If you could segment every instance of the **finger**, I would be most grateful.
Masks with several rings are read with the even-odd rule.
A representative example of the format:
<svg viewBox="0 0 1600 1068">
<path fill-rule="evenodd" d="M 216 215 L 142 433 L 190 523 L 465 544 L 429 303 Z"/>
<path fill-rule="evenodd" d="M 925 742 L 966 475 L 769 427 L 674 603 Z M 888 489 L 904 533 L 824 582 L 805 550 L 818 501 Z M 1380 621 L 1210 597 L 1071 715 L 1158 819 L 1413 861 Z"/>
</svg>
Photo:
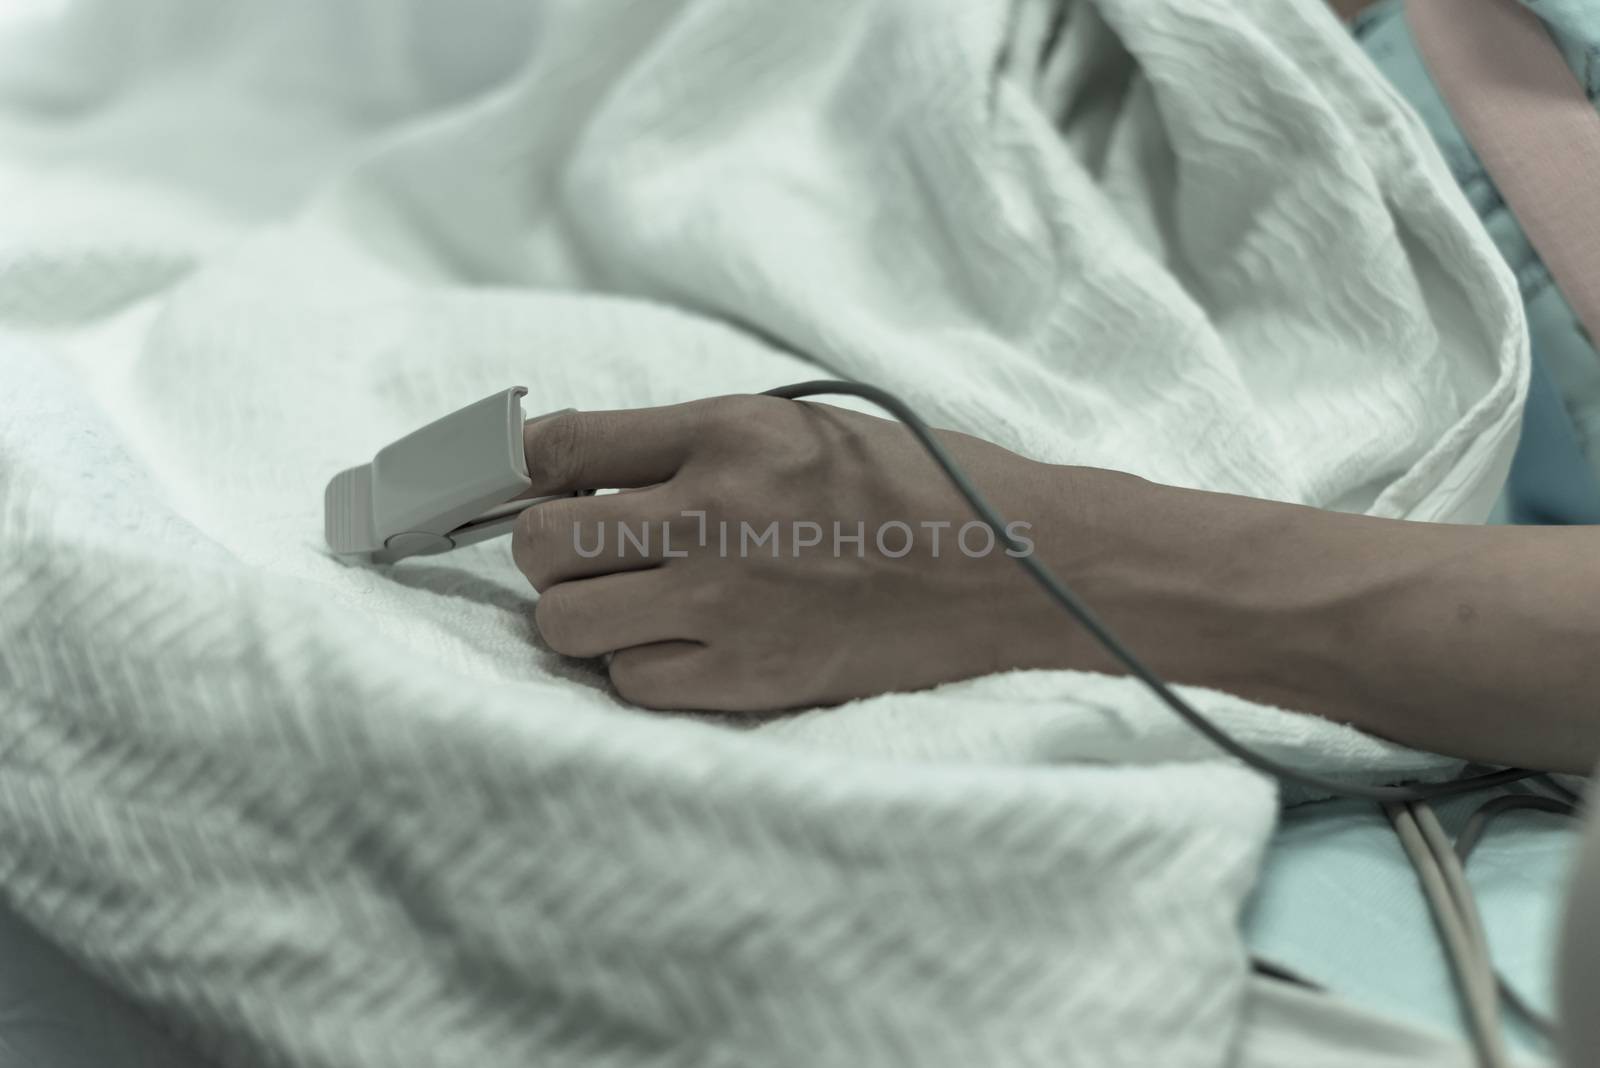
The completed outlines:
<svg viewBox="0 0 1600 1068">
<path fill-rule="evenodd" d="M 609 665 L 610 678 L 619 695 L 634 704 L 653 709 L 696 709 L 704 706 L 704 681 L 708 673 L 710 650 L 702 644 L 691 641 L 666 641 L 622 649 L 613 656 Z"/>
<path fill-rule="evenodd" d="M 672 596 L 672 585 L 681 581 L 661 569 L 639 572 L 611 574 L 554 585 L 542 594 L 535 608 L 535 617 L 541 636 L 554 651 L 572 657 L 593 657 L 634 646 L 695 637 L 686 631 L 687 619 L 679 607 L 683 598 Z"/>
<path fill-rule="evenodd" d="M 557 413 L 525 424 L 523 435 L 526 460 L 533 496 L 608 488 L 640 487 L 669 480 L 676 472 L 692 448 L 703 407 L 701 401 L 644 409 Z"/>
<path fill-rule="evenodd" d="M 652 567 L 663 562 L 670 547 L 675 554 L 684 550 L 682 529 L 669 533 L 670 521 L 679 514 L 668 502 L 666 492 L 658 487 L 636 493 L 553 499 L 524 509 L 513 530 L 512 550 L 515 563 L 536 589 L 542 591 L 558 584 L 597 575 Z"/>
</svg>

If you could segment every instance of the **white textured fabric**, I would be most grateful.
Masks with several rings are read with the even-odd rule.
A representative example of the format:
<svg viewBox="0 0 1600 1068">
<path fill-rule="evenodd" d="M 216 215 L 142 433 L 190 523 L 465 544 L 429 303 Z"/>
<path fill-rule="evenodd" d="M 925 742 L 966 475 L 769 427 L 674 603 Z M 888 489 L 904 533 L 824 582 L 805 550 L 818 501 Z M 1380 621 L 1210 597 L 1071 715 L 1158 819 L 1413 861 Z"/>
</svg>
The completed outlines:
<svg viewBox="0 0 1600 1068">
<path fill-rule="evenodd" d="M 1415 519 L 1481 519 L 1510 460 L 1527 369 L 1520 308 L 1510 278 L 1418 127 L 1316 0 L 1101 0 L 1092 6 L 974 0 L 407 2 L 88 0 L 0 8 L 0 98 L 0 591 L 0 894 L 33 925 L 211 1055 L 237 1065 L 1226 1065 L 1238 1047 L 1247 969 L 1236 922 L 1273 820 L 1273 785 L 1221 759 L 1126 681 L 1065 673 L 1004 676 L 806 714 L 754 730 L 634 712 L 613 699 L 599 670 L 543 648 L 503 542 L 378 570 L 339 564 L 320 547 L 321 485 L 392 437 L 488 391 L 524 382 L 537 409 L 652 404 L 815 377 L 820 367 L 896 389 L 930 417 L 1048 460 L 1124 467 L 1157 479 Z M 1199 692 L 1193 698 L 1251 743 L 1318 769 L 1377 777 L 1449 774 L 1454 765 L 1308 718 Z"/>
</svg>

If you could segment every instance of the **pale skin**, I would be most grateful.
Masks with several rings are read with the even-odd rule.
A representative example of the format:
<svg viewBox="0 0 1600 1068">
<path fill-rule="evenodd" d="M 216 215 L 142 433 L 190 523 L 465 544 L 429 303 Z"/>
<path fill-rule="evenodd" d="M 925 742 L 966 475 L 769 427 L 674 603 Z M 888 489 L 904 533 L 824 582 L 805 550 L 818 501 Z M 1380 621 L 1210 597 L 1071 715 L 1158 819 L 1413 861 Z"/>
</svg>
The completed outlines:
<svg viewBox="0 0 1600 1068">
<path fill-rule="evenodd" d="M 953 534 L 973 515 L 905 428 L 895 422 L 816 403 L 736 395 L 653 409 L 565 414 L 527 425 L 525 436 L 534 493 L 625 487 L 629 492 L 545 503 L 526 511 L 512 539 L 515 561 L 541 595 L 535 617 L 545 641 L 560 654 L 608 659 L 618 694 L 642 707 L 768 713 L 1021 668 L 1120 669 L 999 549 L 975 558 L 952 547 Z M 1600 609 L 1600 535 L 1588 528 L 1466 526 L 1376 519 L 1230 495 L 1169 487 L 1114 471 L 1039 463 L 968 435 L 940 432 L 948 447 L 1007 519 L 1026 521 L 1037 556 L 1085 598 L 1140 656 L 1172 681 L 1204 685 L 1343 722 L 1408 745 L 1479 761 L 1587 773 L 1600 757 Z M 720 521 L 785 531 L 780 550 L 719 551 L 715 532 Z M 598 524 L 672 529 L 670 559 L 655 536 L 648 553 L 610 541 L 591 557 Z M 917 532 L 904 556 L 880 553 L 870 533 L 891 520 Z M 798 519 L 824 528 L 820 544 L 794 551 L 787 533 Z M 869 531 L 863 550 L 831 539 L 834 520 Z M 711 533 L 706 548 L 696 545 L 702 521 Z M 929 534 L 944 536 L 937 558 Z"/>
</svg>

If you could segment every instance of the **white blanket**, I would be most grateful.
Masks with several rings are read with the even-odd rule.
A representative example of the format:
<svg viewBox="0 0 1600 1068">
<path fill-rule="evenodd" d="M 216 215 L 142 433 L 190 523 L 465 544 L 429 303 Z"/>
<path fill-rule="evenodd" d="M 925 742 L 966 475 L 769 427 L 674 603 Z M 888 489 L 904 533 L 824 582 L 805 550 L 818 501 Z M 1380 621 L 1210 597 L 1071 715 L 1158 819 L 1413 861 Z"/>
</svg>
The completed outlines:
<svg viewBox="0 0 1600 1068">
<path fill-rule="evenodd" d="M 625 708 L 597 668 L 545 649 L 504 542 L 379 569 L 339 564 L 321 546 L 321 488 L 330 474 L 426 420 L 507 384 L 528 384 L 533 409 L 654 404 L 838 373 L 888 385 L 930 417 L 1046 460 L 1123 467 L 1160 480 L 1415 519 L 1482 519 L 1513 448 L 1528 361 L 1515 288 L 1419 128 L 1316 0 L 823 0 L 753 3 L 730 0 L 230 0 L 32 2 L 0 7 L 0 677 L 0 895 L 49 937 L 220 1060 L 239 1065 L 1227 1065 L 1239 1049 L 1247 965 L 1235 922 L 1274 819 L 1274 785 L 1214 753 L 1125 680 L 1068 673 L 1015 674 L 818 711 L 750 730 Z M 1191 696 L 1247 741 L 1307 767 L 1371 778 L 1449 774 L 1455 766 L 1310 718 L 1198 691 Z"/>
</svg>

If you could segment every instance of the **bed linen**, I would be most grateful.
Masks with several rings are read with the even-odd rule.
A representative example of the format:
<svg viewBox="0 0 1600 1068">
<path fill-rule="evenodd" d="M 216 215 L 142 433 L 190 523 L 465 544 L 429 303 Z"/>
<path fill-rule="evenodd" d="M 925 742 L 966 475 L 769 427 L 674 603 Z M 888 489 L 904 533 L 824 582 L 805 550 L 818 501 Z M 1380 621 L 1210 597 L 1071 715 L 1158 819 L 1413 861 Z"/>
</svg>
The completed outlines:
<svg viewBox="0 0 1600 1068">
<path fill-rule="evenodd" d="M 834 373 L 892 387 L 932 419 L 1046 460 L 1120 467 L 1166 481 L 1419 520 L 1481 521 L 1505 477 L 1526 385 L 1528 349 L 1515 286 L 1417 122 L 1318 3 L 1122 0 L 1067 4 L 893 0 L 751 5 L 720 0 L 388 2 L 85 0 L 20 8 L 0 36 L 0 897 L 30 926 L 204 1057 L 229 1065 L 891 1064 L 1228 1065 L 1256 1056 L 1240 919 L 1280 801 L 1272 783 L 1221 758 L 1127 681 L 1075 673 L 1011 674 L 753 725 L 639 714 L 609 693 L 601 668 L 549 652 L 503 543 L 377 569 L 336 562 L 320 546 L 322 483 L 441 411 L 518 382 L 536 409 L 657 404 Z M 1458 766 L 1318 719 L 1197 690 L 1192 698 L 1245 741 L 1290 762 L 1368 780 L 1454 775 Z"/>
</svg>

